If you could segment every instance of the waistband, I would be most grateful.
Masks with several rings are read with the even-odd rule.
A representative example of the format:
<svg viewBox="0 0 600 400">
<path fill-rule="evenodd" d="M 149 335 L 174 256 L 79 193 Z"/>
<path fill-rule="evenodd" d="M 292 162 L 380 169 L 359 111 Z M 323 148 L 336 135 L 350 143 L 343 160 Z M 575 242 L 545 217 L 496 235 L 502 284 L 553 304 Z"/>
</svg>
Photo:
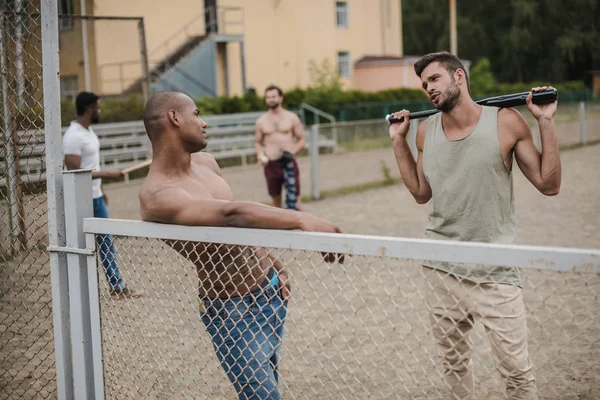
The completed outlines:
<svg viewBox="0 0 600 400">
<path fill-rule="evenodd" d="M 249 292 L 242 295 L 235 296 L 231 297 L 221 298 L 211 298 L 203 296 L 198 296 L 199 300 L 203 300 L 211 302 L 218 301 L 224 301 L 228 300 L 237 299 L 250 295 L 257 295 L 266 290 L 276 287 L 279 281 L 277 272 L 272 266 L 267 273 L 267 275 L 258 287 Z"/>
</svg>

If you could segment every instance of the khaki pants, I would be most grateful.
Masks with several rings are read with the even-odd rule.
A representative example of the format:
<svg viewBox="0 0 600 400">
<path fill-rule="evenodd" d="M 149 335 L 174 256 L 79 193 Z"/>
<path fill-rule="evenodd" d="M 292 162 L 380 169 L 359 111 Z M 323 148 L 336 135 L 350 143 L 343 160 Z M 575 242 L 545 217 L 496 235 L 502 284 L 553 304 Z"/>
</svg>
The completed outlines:
<svg viewBox="0 0 600 400">
<path fill-rule="evenodd" d="M 474 399 L 474 384 L 472 370 L 471 350 L 472 345 L 469 334 L 476 320 L 480 321 L 485 327 L 491 346 L 496 366 L 506 385 L 506 392 L 509 399 L 538 399 L 537 390 L 527 347 L 527 327 L 523 300 L 520 287 L 502 284 L 479 284 L 466 280 L 460 281 L 450 274 L 423 266 L 429 289 L 427 300 L 430 311 L 430 320 L 433 334 L 436 340 L 439 354 L 443 361 L 444 374 L 455 399 Z"/>
</svg>

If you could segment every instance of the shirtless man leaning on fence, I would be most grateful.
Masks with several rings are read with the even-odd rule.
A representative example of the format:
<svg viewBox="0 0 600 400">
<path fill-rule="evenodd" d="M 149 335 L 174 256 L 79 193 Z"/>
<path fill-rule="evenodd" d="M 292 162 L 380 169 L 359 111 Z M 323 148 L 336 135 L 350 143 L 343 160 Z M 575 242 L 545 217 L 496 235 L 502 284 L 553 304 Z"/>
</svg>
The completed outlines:
<svg viewBox="0 0 600 400">
<path fill-rule="evenodd" d="M 279 399 L 277 364 L 289 294 L 286 270 L 281 263 L 261 248 L 170 240 L 168 244 L 196 265 L 199 281 L 201 318 L 211 336 L 216 354 L 240 398 Z M 201 118 L 193 100 L 182 93 L 161 92 L 154 95 L 147 104 L 144 114 L 144 123 L 153 148 L 153 160 L 147 177 L 139 192 L 142 219 L 146 221 L 193 226 L 217 226 L 314 231 L 319 232 L 341 232 L 337 226 L 304 212 L 290 211 L 252 202 L 234 201 L 231 188 L 221 176 L 218 164 L 210 154 L 200 151 L 207 146 L 206 124 Z M 326 254 L 325 259 L 331 262 L 336 257 Z"/>
</svg>

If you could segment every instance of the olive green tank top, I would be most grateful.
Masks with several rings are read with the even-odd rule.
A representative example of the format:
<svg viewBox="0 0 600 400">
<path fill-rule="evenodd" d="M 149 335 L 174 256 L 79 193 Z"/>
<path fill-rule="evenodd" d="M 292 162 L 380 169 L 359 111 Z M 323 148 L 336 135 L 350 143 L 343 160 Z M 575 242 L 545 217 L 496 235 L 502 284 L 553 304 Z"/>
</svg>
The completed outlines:
<svg viewBox="0 0 600 400">
<path fill-rule="evenodd" d="M 504 160 L 498 138 L 498 114 L 499 108 L 483 106 L 480 118 L 474 130 L 461 139 L 453 140 L 447 138 L 443 130 L 441 112 L 428 118 L 423 155 L 423 171 L 432 191 L 432 197 L 429 204 L 429 218 L 424 237 L 430 239 L 513 244 L 517 230 L 514 210 L 513 177 Z M 445 271 L 461 278 L 480 283 L 502 283 L 520 286 L 520 277 L 517 269 L 493 265 L 461 264 L 433 261 L 426 261 L 424 265 Z"/>
</svg>

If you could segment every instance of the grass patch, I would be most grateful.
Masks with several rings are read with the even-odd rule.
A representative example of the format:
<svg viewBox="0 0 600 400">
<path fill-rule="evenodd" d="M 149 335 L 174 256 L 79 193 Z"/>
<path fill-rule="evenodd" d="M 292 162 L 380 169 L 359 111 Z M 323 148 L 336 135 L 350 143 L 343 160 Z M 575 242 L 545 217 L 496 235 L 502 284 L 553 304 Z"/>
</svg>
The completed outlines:
<svg viewBox="0 0 600 400">
<path fill-rule="evenodd" d="M 568 145 L 560 146 L 559 149 L 561 151 L 566 151 L 573 150 L 588 146 L 592 146 L 600 144 L 600 139 L 596 139 L 591 141 L 587 141 L 586 144 L 576 143 Z"/>
<path fill-rule="evenodd" d="M 390 148 L 392 144 L 389 137 L 380 137 L 376 138 L 372 138 L 364 139 L 356 141 L 352 141 L 344 143 L 340 143 L 338 146 L 349 152 L 356 152 L 372 150 L 384 148 Z"/>
</svg>

